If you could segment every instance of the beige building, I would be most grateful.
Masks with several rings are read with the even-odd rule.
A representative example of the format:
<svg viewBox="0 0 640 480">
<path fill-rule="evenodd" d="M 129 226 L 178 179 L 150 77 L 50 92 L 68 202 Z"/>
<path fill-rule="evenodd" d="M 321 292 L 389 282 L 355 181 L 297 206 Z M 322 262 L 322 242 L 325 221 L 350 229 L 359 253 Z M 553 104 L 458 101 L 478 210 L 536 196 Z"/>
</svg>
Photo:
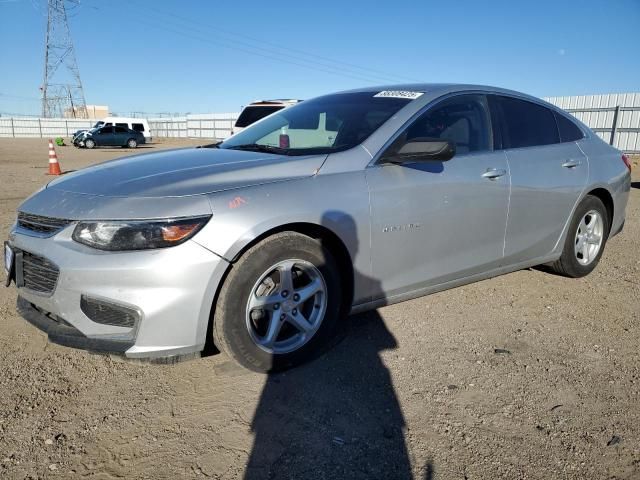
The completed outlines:
<svg viewBox="0 0 640 480">
<path fill-rule="evenodd" d="M 71 109 L 66 109 L 64 113 L 64 118 L 87 118 L 96 119 L 103 118 L 109 116 L 109 107 L 105 105 L 86 105 L 86 115 L 83 114 L 78 107 L 73 107 L 73 114 Z"/>
</svg>

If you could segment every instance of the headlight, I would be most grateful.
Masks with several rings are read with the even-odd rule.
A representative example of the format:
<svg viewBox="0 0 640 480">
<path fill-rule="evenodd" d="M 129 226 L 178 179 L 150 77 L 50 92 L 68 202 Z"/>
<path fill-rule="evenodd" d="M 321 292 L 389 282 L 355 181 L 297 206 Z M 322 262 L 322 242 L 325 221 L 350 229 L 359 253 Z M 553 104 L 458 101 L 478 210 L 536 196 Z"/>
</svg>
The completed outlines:
<svg viewBox="0 0 640 480">
<path fill-rule="evenodd" d="M 127 221 L 81 221 L 75 227 L 72 238 L 77 242 L 101 250 L 118 251 L 163 248 L 178 245 L 195 235 L 209 220 L 210 216 L 201 216 L 197 217 L 159 220 Z"/>
</svg>

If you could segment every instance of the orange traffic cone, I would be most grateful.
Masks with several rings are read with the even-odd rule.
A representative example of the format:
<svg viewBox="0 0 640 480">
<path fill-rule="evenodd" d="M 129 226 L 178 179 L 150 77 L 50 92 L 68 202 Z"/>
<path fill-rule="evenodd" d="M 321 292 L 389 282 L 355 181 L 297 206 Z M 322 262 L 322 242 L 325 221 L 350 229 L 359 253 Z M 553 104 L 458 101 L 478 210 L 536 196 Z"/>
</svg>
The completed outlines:
<svg viewBox="0 0 640 480">
<path fill-rule="evenodd" d="M 48 175 L 61 175 L 61 170 L 55 150 L 54 145 L 51 138 L 49 141 L 49 168 Z"/>
</svg>

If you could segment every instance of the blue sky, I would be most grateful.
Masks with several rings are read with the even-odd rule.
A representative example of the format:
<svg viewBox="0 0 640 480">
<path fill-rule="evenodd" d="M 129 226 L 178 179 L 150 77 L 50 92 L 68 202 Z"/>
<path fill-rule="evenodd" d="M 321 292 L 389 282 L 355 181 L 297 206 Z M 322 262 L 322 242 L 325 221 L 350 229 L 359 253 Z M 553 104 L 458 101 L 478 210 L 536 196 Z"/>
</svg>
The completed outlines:
<svg viewBox="0 0 640 480">
<path fill-rule="evenodd" d="M 541 96 L 640 91 L 640 42 L 636 28 L 640 23 L 640 0 L 459 0 L 407 2 L 338 1 L 306 2 L 298 0 L 258 1 L 83 0 L 70 13 L 70 25 L 88 104 L 108 104 L 113 112 L 212 112 L 235 111 L 252 100 L 266 98 L 308 98 L 324 93 L 362 86 L 416 81 L 478 83 L 502 86 Z M 0 0 L 0 112 L 38 114 L 43 68 L 46 0 Z"/>
</svg>

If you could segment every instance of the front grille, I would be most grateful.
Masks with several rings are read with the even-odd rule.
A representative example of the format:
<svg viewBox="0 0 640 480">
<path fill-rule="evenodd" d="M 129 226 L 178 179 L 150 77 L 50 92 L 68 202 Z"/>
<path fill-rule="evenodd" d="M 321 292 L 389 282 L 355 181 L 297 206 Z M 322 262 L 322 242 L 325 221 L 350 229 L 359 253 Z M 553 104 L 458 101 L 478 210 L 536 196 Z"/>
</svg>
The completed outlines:
<svg viewBox="0 0 640 480">
<path fill-rule="evenodd" d="M 19 212 L 18 215 L 18 224 L 21 228 L 42 234 L 48 235 L 52 235 L 58 232 L 73 221 L 71 220 L 42 216 Z"/>
<path fill-rule="evenodd" d="M 82 295 L 81 300 L 81 309 L 85 315 L 93 321 L 97 323 L 121 327 L 133 327 L 140 316 L 137 311 L 131 308 Z"/>
<path fill-rule="evenodd" d="M 24 251 L 22 253 L 22 275 L 24 287 L 36 292 L 48 294 L 52 293 L 55 288 L 59 274 L 58 267 L 43 257 Z"/>
</svg>

